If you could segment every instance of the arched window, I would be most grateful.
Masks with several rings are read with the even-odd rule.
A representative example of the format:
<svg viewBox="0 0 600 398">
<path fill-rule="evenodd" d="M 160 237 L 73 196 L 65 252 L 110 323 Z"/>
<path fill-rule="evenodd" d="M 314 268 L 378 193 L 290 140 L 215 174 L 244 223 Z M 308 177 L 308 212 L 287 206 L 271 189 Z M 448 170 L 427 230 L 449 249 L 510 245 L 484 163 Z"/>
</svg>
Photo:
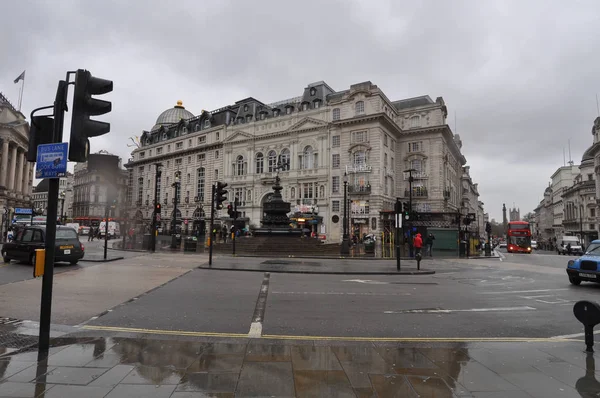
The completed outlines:
<svg viewBox="0 0 600 398">
<path fill-rule="evenodd" d="M 321 102 L 322 101 L 318 99 L 314 101 L 314 109 L 316 109 L 320 108 Z"/>
<path fill-rule="evenodd" d="M 311 169 L 316 168 L 316 154 L 313 149 L 312 146 L 305 146 L 304 150 L 300 156 L 300 164 L 302 169 Z"/>
<path fill-rule="evenodd" d="M 256 174 L 260 174 L 264 172 L 264 157 L 262 153 L 260 152 L 256 154 L 255 162 L 256 166 Z"/>
<path fill-rule="evenodd" d="M 367 161 L 366 160 L 366 152 L 364 151 L 355 151 L 353 155 L 353 164 L 356 166 L 366 165 Z"/>
<path fill-rule="evenodd" d="M 207 118 L 204 122 L 204 128 L 210 128 L 211 124 L 210 125 L 210 120 L 208 119 Z"/>
<path fill-rule="evenodd" d="M 241 155 L 239 155 L 236 160 L 236 175 L 239 176 L 245 175 L 245 169 L 244 164 L 245 166 L 244 157 Z"/>
<path fill-rule="evenodd" d="M 304 111 L 308 110 L 309 106 L 309 104 L 305 102 L 303 103 L 302 104 L 302 110 Z"/>
<path fill-rule="evenodd" d="M 197 193 L 196 195 L 201 203 L 204 201 L 205 185 L 205 168 L 202 167 L 197 170 Z"/>
<path fill-rule="evenodd" d="M 424 168 L 424 161 L 420 159 L 414 159 L 410 161 L 410 169 L 413 169 L 417 171 L 415 172 L 421 172 Z"/>
<path fill-rule="evenodd" d="M 187 127 L 183 126 L 181 130 L 181 134 L 184 135 L 186 135 L 188 132 Z"/>
<path fill-rule="evenodd" d="M 273 150 L 272 150 L 268 152 L 268 170 L 269 172 L 273 172 L 277 171 L 275 169 L 277 166 L 277 155 L 275 151 Z"/>
<path fill-rule="evenodd" d="M 420 117 L 417 115 L 410 118 L 411 125 L 411 128 L 420 127 Z"/>
<path fill-rule="evenodd" d="M 295 199 L 295 189 L 293 186 L 290 190 L 290 197 L 291 199 Z"/>
<path fill-rule="evenodd" d="M 193 131 L 195 132 L 200 131 L 200 124 L 198 123 L 197 122 L 194 126 L 194 127 Z"/>
<path fill-rule="evenodd" d="M 358 116 L 359 115 L 364 113 L 364 102 L 362 101 L 357 101 L 355 105 L 355 112 Z"/>
<path fill-rule="evenodd" d="M 280 113 L 280 110 L 278 109 L 274 109 L 273 111 L 273 115 L 276 117 L 278 117 Z"/>
<path fill-rule="evenodd" d="M 285 171 L 290 170 L 290 153 L 289 149 L 286 148 L 281 151 L 280 156 L 280 162 L 284 165 L 282 169 L 280 170 Z"/>
</svg>

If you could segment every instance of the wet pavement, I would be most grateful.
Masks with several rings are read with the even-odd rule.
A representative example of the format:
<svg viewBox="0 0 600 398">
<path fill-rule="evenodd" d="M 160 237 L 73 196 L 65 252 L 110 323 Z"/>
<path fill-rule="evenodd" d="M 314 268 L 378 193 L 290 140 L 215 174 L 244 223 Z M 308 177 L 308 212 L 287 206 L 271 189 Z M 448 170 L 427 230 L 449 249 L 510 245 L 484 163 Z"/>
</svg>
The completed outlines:
<svg viewBox="0 0 600 398">
<path fill-rule="evenodd" d="M 40 356 L 36 350 L 20 350 L 0 349 L 0 397 L 163 397 L 167 398 L 200 397 L 442 397 L 600 397 L 600 370 L 596 371 L 595 362 L 600 356 L 582 352 L 583 342 L 501 343 L 435 343 L 349 342 L 292 340 L 194 338 L 183 336 L 166 336 L 132 335 L 128 337 L 68 336 L 53 338 L 47 357 Z"/>
<path fill-rule="evenodd" d="M 335 259 L 317 258 L 301 258 L 293 257 L 277 259 L 268 259 L 257 257 L 242 257 L 221 256 L 213 258 L 213 264 L 204 263 L 199 268 L 205 269 L 283 273 L 316 274 L 375 275 L 428 275 L 436 273 L 429 266 L 437 261 L 429 258 L 422 261 L 418 270 L 416 261 L 412 259 L 401 259 L 401 270 L 397 271 L 396 260 L 384 259 L 361 259 L 339 258 Z"/>
</svg>

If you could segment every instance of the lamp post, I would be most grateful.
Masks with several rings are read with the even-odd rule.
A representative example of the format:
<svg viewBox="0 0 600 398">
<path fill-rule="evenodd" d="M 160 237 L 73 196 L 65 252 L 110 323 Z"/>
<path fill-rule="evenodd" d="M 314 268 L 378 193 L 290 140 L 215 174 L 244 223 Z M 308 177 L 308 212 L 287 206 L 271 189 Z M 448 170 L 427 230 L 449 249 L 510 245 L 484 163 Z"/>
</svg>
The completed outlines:
<svg viewBox="0 0 600 398">
<path fill-rule="evenodd" d="M 341 248 L 341 256 L 346 257 L 350 255 L 349 239 L 348 228 L 348 212 L 347 197 L 347 193 L 348 177 L 346 171 L 343 178 L 344 190 L 344 197 L 343 220 L 343 238 Z"/>
<path fill-rule="evenodd" d="M 580 236 L 582 248 L 584 246 L 585 242 L 585 240 L 583 234 L 583 222 L 582 224 L 583 216 L 583 212 L 584 206 L 580 202 L 579 207 L 579 212 L 580 230 Z"/>
<path fill-rule="evenodd" d="M 413 250 L 412 239 L 412 218 L 414 217 L 413 213 L 412 204 L 412 184 L 414 180 L 412 173 L 418 170 L 411 168 L 403 171 L 409 173 L 409 218 L 407 227 L 409 238 L 409 254 L 412 258 Z"/>
<path fill-rule="evenodd" d="M 156 171 L 155 175 L 154 196 L 154 207 L 152 215 L 151 236 L 151 251 L 154 253 L 156 249 L 157 227 L 157 221 L 160 216 L 158 213 L 160 200 L 159 195 L 159 180 L 161 177 L 162 172 L 161 171 L 162 163 L 155 163 Z M 132 247 L 135 247 L 135 242 L 132 242 Z M 133 236 L 132 239 L 136 239 Z"/>
<path fill-rule="evenodd" d="M 64 224 L 64 208 L 65 196 L 66 196 L 64 191 L 60 193 L 61 207 L 61 211 L 60 220 L 61 224 Z"/>
<path fill-rule="evenodd" d="M 171 233 L 172 237 L 171 242 L 171 248 L 173 249 L 177 248 L 176 228 L 177 216 L 178 192 L 180 184 L 180 172 L 176 170 L 175 175 L 175 181 L 172 185 L 175 189 L 174 198 L 173 200 L 174 204 L 173 217 L 171 227 Z"/>
</svg>

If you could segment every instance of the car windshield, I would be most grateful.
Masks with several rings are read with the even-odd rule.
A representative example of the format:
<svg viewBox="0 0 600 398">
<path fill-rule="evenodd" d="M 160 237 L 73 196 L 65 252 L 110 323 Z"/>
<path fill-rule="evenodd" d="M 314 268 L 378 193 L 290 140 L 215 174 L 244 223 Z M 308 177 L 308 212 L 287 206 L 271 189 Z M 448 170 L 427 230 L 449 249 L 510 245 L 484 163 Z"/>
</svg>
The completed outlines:
<svg viewBox="0 0 600 398">
<path fill-rule="evenodd" d="M 56 239 L 59 240 L 73 239 L 77 239 L 77 235 L 75 231 L 71 229 L 57 229 L 56 234 Z"/>
<path fill-rule="evenodd" d="M 600 243 L 591 243 L 586 250 L 586 254 L 597 255 L 595 256 L 600 256 Z"/>
</svg>

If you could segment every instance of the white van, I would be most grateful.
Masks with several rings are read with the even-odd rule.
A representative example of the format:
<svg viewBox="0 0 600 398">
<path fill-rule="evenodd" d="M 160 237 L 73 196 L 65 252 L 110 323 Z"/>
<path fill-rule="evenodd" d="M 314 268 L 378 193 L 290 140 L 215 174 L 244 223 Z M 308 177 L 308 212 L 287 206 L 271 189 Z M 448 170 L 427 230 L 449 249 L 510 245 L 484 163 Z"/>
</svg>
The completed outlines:
<svg viewBox="0 0 600 398">
<path fill-rule="evenodd" d="M 578 255 L 583 255 L 583 249 L 582 245 L 577 236 L 562 236 L 561 240 L 557 241 L 557 253 L 565 255 L 567 254 L 567 245 L 571 245 L 571 253 Z"/>
<path fill-rule="evenodd" d="M 118 223 L 113 221 L 109 221 L 108 224 L 108 238 L 111 239 L 116 238 L 120 238 L 120 227 Z M 106 230 L 106 222 L 102 221 L 99 226 L 99 232 L 100 238 L 103 238 Z"/>
</svg>

